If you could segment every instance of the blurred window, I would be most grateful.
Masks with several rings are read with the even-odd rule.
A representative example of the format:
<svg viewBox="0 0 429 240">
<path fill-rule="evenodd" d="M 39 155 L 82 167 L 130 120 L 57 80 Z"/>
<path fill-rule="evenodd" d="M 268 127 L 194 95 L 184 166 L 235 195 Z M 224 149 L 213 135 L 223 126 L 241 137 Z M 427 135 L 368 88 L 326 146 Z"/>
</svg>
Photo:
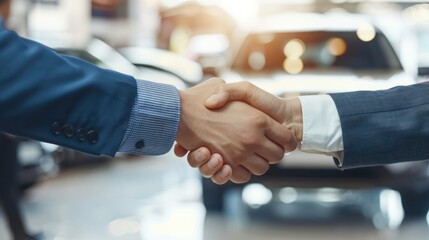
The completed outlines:
<svg viewBox="0 0 429 240">
<path fill-rule="evenodd" d="M 259 33 L 249 35 L 244 42 L 232 66 L 233 70 L 258 72 L 285 71 L 293 73 L 292 71 L 301 72 L 300 70 L 337 69 L 350 69 L 356 71 L 362 70 L 362 71 L 402 69 L 401 65 L 398 58 L 390 44 L 383 34 L 378 33 L 370 39 L 365 41 L 360 39 L 355 32 L 299 32 L 277 33 Z"/>
</svg>

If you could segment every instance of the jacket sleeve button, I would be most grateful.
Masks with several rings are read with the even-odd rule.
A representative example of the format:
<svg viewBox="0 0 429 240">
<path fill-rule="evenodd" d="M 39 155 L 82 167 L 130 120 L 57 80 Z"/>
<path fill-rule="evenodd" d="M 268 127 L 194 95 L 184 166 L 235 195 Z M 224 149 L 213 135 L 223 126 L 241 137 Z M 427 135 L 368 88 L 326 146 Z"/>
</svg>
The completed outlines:
<svg viewBox="0 0 429 240">
<path fill-rule="evenodd" d="M 98 140 L 98 132 L 94 130 L 90 130 L 88 133 L 87 137 L 90 143 L 95 144 Z"/>
<path fill-rule="evenodd" d="M 51 132 L 55 135 L 60 135 L 62 131 L 62 125 L 60 123 L 56 122 L 52 124 L 51 128 Z"/>
<path fill-rule="evenodd" d="M 62 130 L 64 134 L 67 138 L 70 138 L 74 136 L 75 132 L 75 130 L 73 126 L 69 124 L 67 124 L 63 126 Z"/>
<path fill-rule="evenodd" d="M 84 129 L 80 128 L 76 131 L 76 135 L 79 141 L 84 142 L 86 139 L 88 132 Z"/>
<path fill-rule="evenodd" d="M 145 145 L 143 140 L 139 140 L 141 141 L 136 142 L 135 147 L 136 149 L 140 149 L 144 148 L 144 144 Z"/>
</svg>

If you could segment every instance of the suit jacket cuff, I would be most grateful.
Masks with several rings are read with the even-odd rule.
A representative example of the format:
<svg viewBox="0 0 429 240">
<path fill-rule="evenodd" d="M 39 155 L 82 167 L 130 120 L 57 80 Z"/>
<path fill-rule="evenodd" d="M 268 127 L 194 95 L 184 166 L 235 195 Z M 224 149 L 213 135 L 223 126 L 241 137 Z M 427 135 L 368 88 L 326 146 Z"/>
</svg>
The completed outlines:
<svg viewBox="0 0 429 240">
<path fill-rule="evenodd" d="M 170 150 L 175 140 L 180 120 L 180 99 L 179 94 L 176 88 L 169 85 L 140 80 L 137 80 L 137 94 L 134 105 L 132 109 L 127 129 L 118 152 L 123 152 L 135 154 L 148 155 L 158 155 L 166 153 Z"/>
</svg>

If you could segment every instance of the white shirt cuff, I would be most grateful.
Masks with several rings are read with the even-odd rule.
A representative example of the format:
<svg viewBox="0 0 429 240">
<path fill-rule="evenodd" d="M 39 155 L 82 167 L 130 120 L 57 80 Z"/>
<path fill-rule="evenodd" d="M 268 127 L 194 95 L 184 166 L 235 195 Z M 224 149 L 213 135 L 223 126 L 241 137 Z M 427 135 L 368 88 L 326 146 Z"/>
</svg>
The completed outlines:
<svg viewBox="0 0 429 240">
<path fill-rule="evenodd" d="M 337 158 L 342 161 L 343 142 L 340 118 L 335 104 L 332 98 L 328 95 L 316 95 L 314 96 L 300 96 L 299 98 L 302 106 L 303 122 L 303 137 L 300 150 L 306 152 L 321 153 L 336 157 Z"/>
</svg>

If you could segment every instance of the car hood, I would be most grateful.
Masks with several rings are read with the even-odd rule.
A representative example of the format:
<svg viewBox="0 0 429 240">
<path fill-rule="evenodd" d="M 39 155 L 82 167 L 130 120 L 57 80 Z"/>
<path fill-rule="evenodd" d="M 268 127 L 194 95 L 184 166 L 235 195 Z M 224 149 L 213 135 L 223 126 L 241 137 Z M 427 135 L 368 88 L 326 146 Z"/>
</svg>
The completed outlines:
<svg viewBox="0 0 429 240">
<path fill-rule="evenodd" d="M 368 71 L 354 72 L 345 70 L 327 71 L 305 71 L 300 74 L 294 75 L 283 72 L 266 73 L 262 74 L 256 74 L 232 71 L 224 72 L 219 76 L 228 82 L 248 81 L 261 88 L 273 94 L 280 96 L 297 93 L 305 95 L 308 94 L 319 94 L 337 92 L 345 92 L 361 90 L 377 90 L 386 89 L 400 85 L 409 85 L 415 83 L 413 77 L 401 70 L 383 71 Z"/>
</svg>

